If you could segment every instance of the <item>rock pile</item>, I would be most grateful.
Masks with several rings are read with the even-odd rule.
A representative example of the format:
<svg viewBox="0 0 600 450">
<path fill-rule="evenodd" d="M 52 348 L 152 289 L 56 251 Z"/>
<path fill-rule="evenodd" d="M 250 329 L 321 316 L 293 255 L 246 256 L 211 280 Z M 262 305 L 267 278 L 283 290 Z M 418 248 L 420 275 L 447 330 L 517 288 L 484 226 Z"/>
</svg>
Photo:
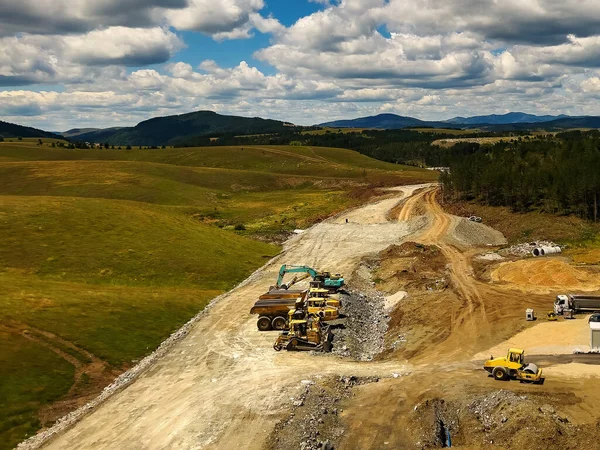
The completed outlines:
<svg viewBox="0 0 600 450">
<path fill-rule="evenodd" d="M 554 247 L 557 245 L 550 241 L 533 241 L 535 242 L 523 243 L 517 244 L 502 250 L 498 252 L 503 256 L 527 257 L 532 255 L 532 251 L 536 248 L 543 247 Z"/>
</svg>

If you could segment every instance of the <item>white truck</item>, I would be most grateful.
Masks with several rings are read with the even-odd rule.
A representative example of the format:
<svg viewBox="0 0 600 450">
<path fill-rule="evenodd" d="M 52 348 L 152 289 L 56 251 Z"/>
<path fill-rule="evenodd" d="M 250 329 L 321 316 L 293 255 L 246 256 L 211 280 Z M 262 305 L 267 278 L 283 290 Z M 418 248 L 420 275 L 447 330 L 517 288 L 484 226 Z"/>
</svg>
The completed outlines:
<svg viewBox="0 0 600 450">
<path fill-rule="evenodd" d="M 567 311 L 571 310 L 576 314 L 580 312 L 590 313 L 600 311 L 600 296 L 588 295 L 580 295 L 567 294 L 563 295 L 558 295 L 555 300 L 554 305 L 554 312 L 558 315 L 563 315 Z"/>
</svg>

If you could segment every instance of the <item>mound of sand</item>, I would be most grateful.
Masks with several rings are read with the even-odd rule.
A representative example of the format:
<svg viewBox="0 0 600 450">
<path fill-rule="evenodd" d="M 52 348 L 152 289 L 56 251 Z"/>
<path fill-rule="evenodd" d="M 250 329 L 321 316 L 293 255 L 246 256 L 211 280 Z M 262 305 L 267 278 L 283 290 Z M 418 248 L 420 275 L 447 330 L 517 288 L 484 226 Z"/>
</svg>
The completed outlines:
<svg viewBox="0 0 600 450">
<path fill-rule="evenodd" d="M 493 281 L 513 284 L 515 288 L 526 291 L 544 293 L 560 289 L 566 291 L 572 290 L 585 291 L 596 291 L 600 286 L 600 279 L 583 270 L 578 269 L 559 259 L 548 258 L 544 259 L 535 259 L 523 260 L 501 264 L 491 275 Z"/>
</svg>

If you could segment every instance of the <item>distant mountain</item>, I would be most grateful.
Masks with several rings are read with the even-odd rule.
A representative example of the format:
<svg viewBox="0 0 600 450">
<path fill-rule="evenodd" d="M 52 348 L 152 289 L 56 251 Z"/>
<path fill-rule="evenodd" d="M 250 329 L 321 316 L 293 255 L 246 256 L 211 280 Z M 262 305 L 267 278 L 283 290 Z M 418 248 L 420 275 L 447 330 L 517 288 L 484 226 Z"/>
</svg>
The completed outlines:
<svg viewBox="0 0 600 450">
<path fill-rule="evenodd" d="M 428 123 L 415 118 L 390 114 L 380 114 L 380 115 L 365 117 L 354 119 L 333 121 L 320 124 L 319 126 L 337 128 L 365 128 L 388 129 L 397 129 L 409 127 L 428 126 Z"/>
<path fill-rule="evenodd" d="M 600 129 L 600 117 L 596 116 L 586 116 L 584 117 L 566 117 L 546 122 L 530 123 L 518 123 L 480 126 L 477 128 L 486 129 L 492 131 L 517 131 L 533 129 L 541 129 L 549 131 L 557 131 L 578 128 Z"/>
<path fill-rule="evenodd" d="M 99 128 L 77 128 L 62 132 L 57 132 L 55 133 L 68 138 L 72 137 L 76 137 L 83 134 L 89 133 L 100 130 Z"/>
<path fill-rule="evenodd" d="M 237 135 L 278 133 L 289 129 L 290 124 L 280 121 L 258 118 L 251 118 L 221 115 L 211 111 L 199 111 L 181 115 L 160 117 L 144 121 L 133 127 L 105 129 L 79 134 L 75 139 L 98 143 L 107 143 L 115 145 L 180 145 L 193 144 L 197 138 L 205 137 L 216 137 L 222 135 Z"/>
<path fill-rule="evenodd" d="M 444 121 L 451 124 L 466 125 L 470 125 L 485 124 L 496 125 L 518 123 L 539 123 L 548 122 L 563 118 L 567 118 L 570 116 L 562 115 L 555 116 L 549 115 L 540 116 L 519 112 L 512 112 L 502 115 L 498 115 L 494 114 L 490 115 L 466 117 L 457 117 Z"/>
<path fill-rule="evenodd" d="M 18 125 L 6 122 L 0 121 L 0 137 L 9 138 L 21 137 L 26 138 L 51 138 L 60 139 L 62 136 L 55 134 L 34 128 Z"/>
<path fill-rule="evenodd" d="M 129 129 L 131 128 L 119 127 L 112 127 L 114 128 L 99 129 L 95 129 L 91 128 L 87 129 L 80 129 L 70 130 L 68 133 L 74 132 L 74 134 L 67 135 L 63 133 L 63 136 L 68 137 L 73 140 L 77 141 L 95 143 L 104 143 L 108 141 L 113 137 L 120 131 Z M 76 130 L 81 131 L 81 132 L 75 131 Z"/>
<path fill-rule="evenodd" d="M 479 128 L 491 131 L 499 130 L 543 128 L 554 128 L 558 129 L 571 128 L 595 128 L 596 118 L 592 117 L 574 117 L 563 115 L 554 116 L 550 115 L 540 116 L 517 112 L 513 112 L 502 115 L 494 115 L 466 117 L 457 117 L 444 121 L 425 121 L 411 117 L 401 116 L 393 114 L 384 114 L 347 120 L 341 120 L 323 123 L 319 125 L 324 127 L 390 129 L 399 129 L 413 127 L 454 128 Z"/>
</svg>

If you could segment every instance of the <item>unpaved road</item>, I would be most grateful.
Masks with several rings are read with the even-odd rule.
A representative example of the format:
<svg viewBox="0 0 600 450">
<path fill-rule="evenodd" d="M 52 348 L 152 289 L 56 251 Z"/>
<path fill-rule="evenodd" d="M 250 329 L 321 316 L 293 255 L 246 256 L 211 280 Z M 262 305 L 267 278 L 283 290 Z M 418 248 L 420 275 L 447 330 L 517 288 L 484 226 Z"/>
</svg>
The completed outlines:
<svg viewBox="0 0 600 450">
<path fill-rule="evenodd" d="M 415 188 L 401 189 L 395 197 L 351 211 L 345 216 L 319 224 L 288 241 L 284 253 L 246 285 L 232 291 L 216 304 L 184 340 L 175 345 L 170 352 L 130 386 L 113 397 L 71 429 L 49 443 L 48 448 L 59 449 L 122 448 L 134 449 L 193 448 L 260 448 L 273 427 L 274 417 L 290 405 L 290 396 L 296 395 L 301 380 L 316 374 L 340 373 L 390 375 L 404 370 L 405 364 L 397 362 L 359 363 L 332 356 L 318 359 L 307 353 L 277 353 L 271 348 L 277 334 L 258 332 L 255 325 L 256 317 L 247 314 L 257 297 L 268 289 L 275 279 L 280 264 L 304 264 L 350 275 L 363 256 L 383 250 L 392 244 L 401 242 L 427 223 L 423 220 L 387 222 L 386 213 Z"/>
<path fill-rule="evenodd" d="M 403 188 L 392 198 L 371 204 L 315 226 L 288 241 L 282 255 L 255 275 L 245 284 L 222 297 L 195 326 L 188 336 L 178 343 L 161 359 L 127 388 L 115 395 L 73 427 L 47 444 L 51 449 L 144 449 L 263 448 L 276 423 L 303 389 L 300 381 L 318 375 L 342 375 L 390 377 L 394 373 L 422 373 L 437 380 L 437 373 L 455 381 L 476 368 L 471 359 L 474 354 L 500 342 L 514 333 L 514 321 L 523 314 L 513 307 L 515 293 L 477 281 L 470 265 L 471 251 L 458 246 L 447 232 L 458 218 L 446 214 L 437 203 L 435 188 Z M 395 357 L 369 362 L 357 362 L 332 355 L 315 356 L 308 353 L 275 352 L 272 348 L 276 333 L 261 333 L 256 330 L 255 318 L 247 313 L 257 297 L 272 284 L 280 264 L 305 264 L 350 275 L 363 258 L 410 239 L 420 243 L 438 245 L 447 260 L 451 282 L 461 304 L 453 309 L 442 326 L 451 328 L 448 337 L 430 348 L 417 359 L 408 361 Z M 419 376 L 408 376 L 402 382 L 414 389 L 424 388 Z M 357 405 L 357 424 L 374 414 Z M 417 205 L 422 205 L 428 217 L 414 217 Z M 390 213 L 403 200 L 397 222 Z M 529 296 L 532 302 L 542 304 L 546 299 Z M 375 440 L 364 448 L 379 448 Z M 489 382 L 484 377 L 476 383 L 483 385 Z M 390 394 L 379 393 L 383 402 Z M 364 429 L 365 444 L 369 438 Z M 348 435 L 347 447 L 353 439 Z"/>
</svg>

